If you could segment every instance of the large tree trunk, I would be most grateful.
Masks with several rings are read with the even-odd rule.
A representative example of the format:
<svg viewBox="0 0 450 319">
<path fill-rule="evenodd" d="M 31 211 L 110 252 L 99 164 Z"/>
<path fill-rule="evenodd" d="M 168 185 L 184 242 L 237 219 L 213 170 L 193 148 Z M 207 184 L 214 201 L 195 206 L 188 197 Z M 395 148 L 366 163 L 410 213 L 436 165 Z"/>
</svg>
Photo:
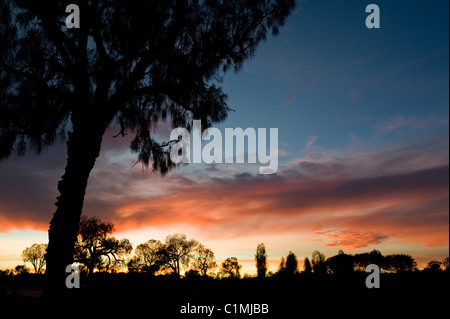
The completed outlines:
<svg viewBox="0 0 450 319">
<path fill-rule="evenodd" d="M 64 271 L 68 265 L 73 263 L 74 247 L 79 227 L 79 223 L 82 212 L 84 199 L 89 176 L 100 153 L 102 138 L 107 126 L 102 123 L 95 123 L 92 122 L 82 125 L 74 123 L 73 128 L 73 132 L 69 133 L 69 137 L 67 143 L 67 161 L 64 175 L 58 184 L 58 190 L 60 194 L 55 204 L 57 208 L 51 221 L 48 233 L 49 241 L 46 257 L 47 265 L 46 273 L 47 277 L 47 285 L 44 292 L 44 296 L 51 297 L 64 295 L 68 290 L 65 284 L 66 277 L 70 275 Z"/>
</svg>

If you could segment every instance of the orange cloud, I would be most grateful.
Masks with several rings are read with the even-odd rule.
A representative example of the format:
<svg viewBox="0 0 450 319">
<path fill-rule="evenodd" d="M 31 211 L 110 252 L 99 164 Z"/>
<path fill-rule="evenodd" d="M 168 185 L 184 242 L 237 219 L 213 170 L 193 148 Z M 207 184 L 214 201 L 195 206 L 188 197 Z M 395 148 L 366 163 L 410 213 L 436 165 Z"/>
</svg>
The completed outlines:
<svg viewBox="0 0 450 319">
<path fill-rule="evenodd" d="M 328 247 L 341 247 L 348 250 L 353 250 L 366 247 L 370 245 L 378 244 L 384 241 L 389 238 L 389 235 L 384 234 L 380 233 L 369 232 L 353 232 L 342 230 L 329 230 L 327 231 L 321 231 L 315 232 L 316 235 L 323 236 L 327 237 L 331 242 L 325 245 Z"/>
</svg>

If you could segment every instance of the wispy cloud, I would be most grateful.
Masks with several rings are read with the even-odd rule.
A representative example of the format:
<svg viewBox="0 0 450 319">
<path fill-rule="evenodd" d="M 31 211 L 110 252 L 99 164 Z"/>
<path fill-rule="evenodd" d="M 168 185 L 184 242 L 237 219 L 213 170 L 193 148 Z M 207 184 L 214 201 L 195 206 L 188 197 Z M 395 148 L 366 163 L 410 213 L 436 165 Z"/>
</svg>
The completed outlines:
<svg viewBox="0 0 450 319">
<path fill-rule="evenodd" d="M 318 140 L 319 136 L 312 136 L 311 135 L 310 140 L 305 146 L 305 149 L 309 149 L 313 144 L 314 146 L 314 143 Z"/>
<path fill-rule="evenodd" d="M 381 243 L 389 238 L 389 235 L 381 233 L 376 233 L 368 231 L 366 232 L 353 232 L 345 230 L 326 230 L 322 231 L 316 231 L 314 234 L 320 237 L 324 236 L 330 241 L 324 246 L 331 247 L 339 247 L 343 248 L 347 250 L 353 250 L 366 247 L 370 245 L 376 245 Z"/>
<path fill-rule="evenodd" d="M 354 89 L 349 92 L 349 101 L 354 102 L 354 103 L 359 102 L 362 98 L 362 93 L 358 90 Z"/>
<path fill-rule="evenodd" d="M 408 117 L 401 116 L 397 116 L 383 123 L 378 126 L 378 132 L 383 133 L 387 133 L 398 130 L 404 128 L 408 128 L 412 130 L 415 130 L 423 128 L 435 123 L 436 120 L 432 117 L 424 118 L 418 118 L 414 116 Z"/>
<path fill-rule="evenodd" d="M 316 81 L 316 77 L 312 76 L 303 81 L 298 85 L 295 88 L 295 89 L 286 96 L 283 101 L 283 105 L 287 106 L 288 105 L 292 104 L 296 97 L 298 93 L 306 87 L 312 84 Z"/>
</svg>

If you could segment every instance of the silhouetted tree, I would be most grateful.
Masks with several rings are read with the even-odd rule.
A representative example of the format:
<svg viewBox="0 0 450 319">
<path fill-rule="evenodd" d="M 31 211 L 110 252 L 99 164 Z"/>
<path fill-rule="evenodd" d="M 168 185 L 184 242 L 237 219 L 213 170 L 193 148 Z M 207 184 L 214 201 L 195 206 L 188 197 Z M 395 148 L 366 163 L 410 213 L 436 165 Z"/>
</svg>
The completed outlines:
<svg viewBox="0 0 450 319">
<path fill-rule="evenodd" d="M 369 264 L 375 264 L 379 266 L 381 270 L 382 269 L 386 269 L 386 270 L 390 268 L 387 262 L 386 263 L 386 259 L 379 250 L 374 249 L 374 250 L 371 251 L 368 256 L 369 260 Z"/>
<path fill-rule="evenodd" d="M 312 255 L 312 267 L 315 274 L 326 274 L 327 270 L 326 259 L 325 255 L 320 252 L 316 250 L 315 250 Z"/>
<path fill-rule="evenodd" d="M 238 261 L 236 257 L 230 257 L 225 260 L 222 264 L 221 271 L 221 273 L 232 278 L 240 278 L 240 270 L 243 266 L 238 263 Z"/>
<path fill-rule="evenodd" d="M 203 277 L 207 276 L 208 271 L 209 271 L 217 267 L 214 254 L 212 250 L 204 247 L 201 243 L 197 248 L 196 251 L 196 255 L 194 260 L 193 265 L 201 274 Z"/>
<path fill-rule="evenodd" d="M 328 258 L 326 262 L 329 268 L 334 274 L 343 275 L 352 273 L 354 271 L 353 260 L 352 256 L 344 253 L 341 249 L 338 253 L 338 255 Z"/>
<path fill-rule="evenodd" d="M 312 271 L 312 267 L 310 261 L 308 257 L 305 257 L 304 262 L 303 269 L 305 270 L 303 270 L 305 274 L 310 274 Z"/>
<path fill-rule="evenodd" d="M 220 72 L 232 69 L 239 71 L 246 60 L 253 56 L 258 45 L 271 32 L 275 34 L 295 7 L 295 0 L 165 1 L 136 0 L 124 1 L 77 1 L 81 14 L 80 28 L 67 28 L 63 22 L 67 17 L 65 10 L 67 1 L 42 1 L 17 0 L 0 2 L 0 115 L 0 159 L 5 159 L 13 153 L 23 155 L 30 149 L 38 153 L 58 140 L 67 140 L 67 162 L 64 175 L 58 185 L 57 209 L 50 223 L 47 256 L 47 273 L 51 290 L 65 288 L 65 267 L 73 261 L 74 249 L 89 175 L 100 152 L 103 136 L 112 122 L 120 125 L 120 136 L 133 131 L 136 135 L 130 146 L 142 164 L 165 173 L 172 165 L 169 155 L 170 143 L 158 142 L 154 137 L 151 129 L 156 123 L 169 117 L 175 127 L 181 126 L 188 127 L 193 118 L 201 119 L 205 126 L 224 120 L 229 110 L 223 90 L 217 85 Z"/>
<path fill-rule="evenodd" d="M 132 246 L 128 239 L 117 240 L 116 238 L 107 236 L 115 231 L 114 224 L 107 222 L 103 222 L 99 219 L 95 217 L 89 218 L 85 216 L 82 216 L 80 222 L 78 237 L 75 247 L 75 253 L 74 260 L 86 266 L 89 274 L 93 273 L 94 268 L 107 268 L 114 264 L 123 262 L 120 258 L 131 253 L 132 249 Z"/>
<path fill-rule="evenodd" d="M 280 264 L 277 271 L 278 274 L 283 274 L 285 272 L 286 268 L 286 262 L 284 256 L 283 256 L 280 262 Z"/>
<path fill-rule="evenodd" d="M 27 247 L 22 253 L 22 260 L 25 262 L 30 262 L 34 268 L 34 272 L 36 273 L 40 273 L 43 268 L 44 267 L 46 262 L 45 259 L 45 255 L 47 247 L 47 244 L 34 244 L 30 247 Z"/>
<path fill-rule="evenodd" d="M 14 276 L 14 270 L 12 269 L 7 269 L 9 268 L 0 270 L 0 280 L 2 280 L 6 277 L 10 277 Z"/>
<path fill-rule="evenodd" d="M 187 239 L 185 234 L 174 234 L 167 236 L 161 248 L 161 254 L 164 265 L 168 268 L 172 269 L 175 275 L 180 276 L 181 265 L 188 266 L 191 258 L 193 257 L 193 253 L 199 244 L 195 239 L 187 240 Z"/>
<path fill-rule="evenodd" d="M 255 256 L 257 272 L 257 276 L 260 278 L 265 278 L 267 273 L 268 268 L 267 261 L 267 255 L 265 245 L 262 243 L 257 246 L 256 256 L 255 254 Z"/>
<path fill-rule="evenodd" d="M 15 273 L 20 275 L 27 274 L 28 274 L 29 271 L 27 267 L 25 266 L 27 265 L 17 265 L 15 268 Z"/>
<path fill-rule="evenodd" d="M 134 253 L 134 257 L 130 261 L 127 267 L 133 271 L 136 269 L 153 274 L 159 270 L 163 266 L 162 250 L 163 244 L 157 240 L 152 239 L 137 246 Z"/>
<path fill-rule="evenodd" d="M 353 263 L 354 267 L 361 271 L 365 271 L 366 267 L 370 264 L 371 264 L 370 259 L 370 254 L 368 253 L 361 253 L 359 254 L 355 254 L 353 257 Z"/>
<path fill-rule="evenodd" d="M 296 256 L 293 252 L 289 252 L 289 253 L 286 258 L 285 269 L 285 271 L 286 275 L 291 276 L 297 274 L 298 270 L 298 261 Z"/>
<path fill-rule="evenodd" d="M 447 257 L 442 261 L 442 265 L 444 269 L 444 270 L 448 271 L 450 266 L 450 261 L 449 257 Z"/>
<path fill-rule="evenodd" d="M 200 272 L 196 269 L 191 269 L 185 273 L 185 277 L 188 279 L 195 279 L 201 277 L 201 276 Z"/>
<path fill-rule="evenodd" d="M 383 267 L 388 270 L 392 270 L 398 272 L 412 271 L 416 269 L 417 268 L 417 264 L 415 260 L 409 255 L 403 254 L 393 254 L 391 255 L 387 255 L 384 260 L 384 265 Z"/>
<path fill-rule="evenodd" d="M 430 271 L 437 272 L 441 270 L 442 266 L 442 262 L 434 260 L 427 263 L 426 269 Z"/>
</svg>

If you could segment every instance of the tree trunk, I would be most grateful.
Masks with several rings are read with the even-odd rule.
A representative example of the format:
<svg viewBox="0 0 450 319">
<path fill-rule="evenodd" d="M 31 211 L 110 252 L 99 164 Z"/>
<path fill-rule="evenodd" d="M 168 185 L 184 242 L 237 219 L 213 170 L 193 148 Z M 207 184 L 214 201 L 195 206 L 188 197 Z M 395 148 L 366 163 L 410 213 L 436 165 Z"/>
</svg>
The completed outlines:
<svg viewBox="0 0 450 319">
<path fill-rule="evenodd" d="M 73 128 L 73 132 L 69 133 L 69 137 L 67 143 L 67 161 L 64 175 L 58 184 L 58 190 L 60 194 L 55 204 L 57 208 L 51 221 L 48 233 L 49 241 L 46 257 L 47 265 L 46 273 L 47 277 L 47 285 L 43 296 L 51 297 L 64 295 L 68 290 L 65 284 L 66 278 L 69 274 L 65 272 L 66 266 L 73 263 L 74 247 L 79 227 L 79 223 L 82 212 L 84 199 L 89 176 L 100 153 L 102 138 L 107 126 L 97 122 L 97 123 L 85 121 L 84 125 L 74 123 Z"/>
</svg>

